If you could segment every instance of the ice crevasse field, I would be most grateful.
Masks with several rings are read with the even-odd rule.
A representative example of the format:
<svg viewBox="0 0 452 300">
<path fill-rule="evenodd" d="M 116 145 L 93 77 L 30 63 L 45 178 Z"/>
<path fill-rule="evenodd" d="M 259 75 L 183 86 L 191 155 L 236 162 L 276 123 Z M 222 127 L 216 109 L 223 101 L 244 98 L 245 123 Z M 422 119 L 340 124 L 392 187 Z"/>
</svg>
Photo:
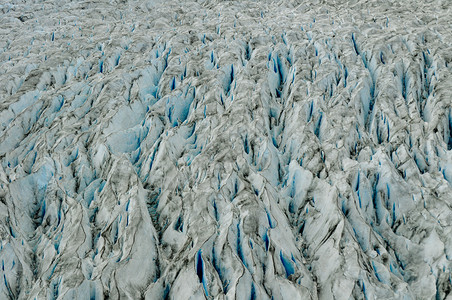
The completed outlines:
<svg viewBox="0 0 452 300">
<path fill-rule="evenodd" d="M 452 2 L 445 0 L 400 0 L 162 1 L 110 0 L 84 1 L 7 0 L 0 3 L 0 299 L 408 299 L 452 299 Z"/>
</svg>

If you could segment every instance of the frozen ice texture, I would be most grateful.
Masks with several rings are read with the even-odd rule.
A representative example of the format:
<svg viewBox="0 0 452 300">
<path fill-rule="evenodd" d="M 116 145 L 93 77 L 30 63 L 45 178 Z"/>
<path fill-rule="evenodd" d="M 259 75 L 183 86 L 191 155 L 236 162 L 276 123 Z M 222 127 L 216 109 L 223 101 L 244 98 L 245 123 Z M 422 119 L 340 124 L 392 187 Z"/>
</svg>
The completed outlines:
<svg viewBox="0 0 452 300">
<path fill-rule="evenodd" d="M 344 1 L 132 1 L 13 0 L 0 2 L 0 299 L 452 299 L 452 46 L 451 3 L 443 0 L 413 1 L 360 0 Z"/>
</svg>

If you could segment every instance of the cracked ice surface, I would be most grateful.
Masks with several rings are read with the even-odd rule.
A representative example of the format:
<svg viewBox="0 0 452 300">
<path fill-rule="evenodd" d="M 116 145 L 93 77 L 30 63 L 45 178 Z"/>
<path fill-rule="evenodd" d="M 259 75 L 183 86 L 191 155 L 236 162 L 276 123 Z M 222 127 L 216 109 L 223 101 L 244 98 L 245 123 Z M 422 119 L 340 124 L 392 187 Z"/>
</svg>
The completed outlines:
<svg viewBox="0 0 452 300">
<path fill-rule="evenodd" d="M 452 48 L 451 4 L 447 1 L 348 1 L 213 2 L 150 1 L 61 1 L 13 0 L 0 3 L 0 290 L 0 299 L 356 299 L 451 299 L 452 217 Z"/>
</svg>

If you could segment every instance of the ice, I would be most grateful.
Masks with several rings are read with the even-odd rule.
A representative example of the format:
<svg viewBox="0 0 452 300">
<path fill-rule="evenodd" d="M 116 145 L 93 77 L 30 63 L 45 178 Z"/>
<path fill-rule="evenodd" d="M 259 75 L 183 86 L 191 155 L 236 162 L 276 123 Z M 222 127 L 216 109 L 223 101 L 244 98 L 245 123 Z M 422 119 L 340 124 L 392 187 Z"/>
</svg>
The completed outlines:
<svg viewBox="0 0 452 300">
<path fill-rule="evenodd" d="M 0 299 L 443 299 L 451 298 L 452 216 L 450 208 L 452 181 L 451 55 L 448 5 L 443 1 L 392 3 L 377 0 L 328 3 L 316 0 L 267 2 L 175 1 L 46 2 L 14 1 L 0 6 L 3 16 L 0 21 L 0 164 Z"/>
</svg>

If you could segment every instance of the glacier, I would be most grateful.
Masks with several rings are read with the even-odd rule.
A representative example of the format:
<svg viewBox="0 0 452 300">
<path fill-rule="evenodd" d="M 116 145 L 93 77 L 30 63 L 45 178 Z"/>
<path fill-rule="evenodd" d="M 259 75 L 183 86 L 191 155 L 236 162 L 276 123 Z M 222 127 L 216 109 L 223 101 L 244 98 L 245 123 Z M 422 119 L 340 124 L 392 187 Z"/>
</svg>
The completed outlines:
<svg viewBox="0 0 452 300">
<path fill-rule="evenodd" d="M 446 0 L 400 0 L 158 1 L 118 0 L 78 1 L 9 0 L 0 4 L 0 299 L 452 299 L 452 4 Z"/>
</svg>

